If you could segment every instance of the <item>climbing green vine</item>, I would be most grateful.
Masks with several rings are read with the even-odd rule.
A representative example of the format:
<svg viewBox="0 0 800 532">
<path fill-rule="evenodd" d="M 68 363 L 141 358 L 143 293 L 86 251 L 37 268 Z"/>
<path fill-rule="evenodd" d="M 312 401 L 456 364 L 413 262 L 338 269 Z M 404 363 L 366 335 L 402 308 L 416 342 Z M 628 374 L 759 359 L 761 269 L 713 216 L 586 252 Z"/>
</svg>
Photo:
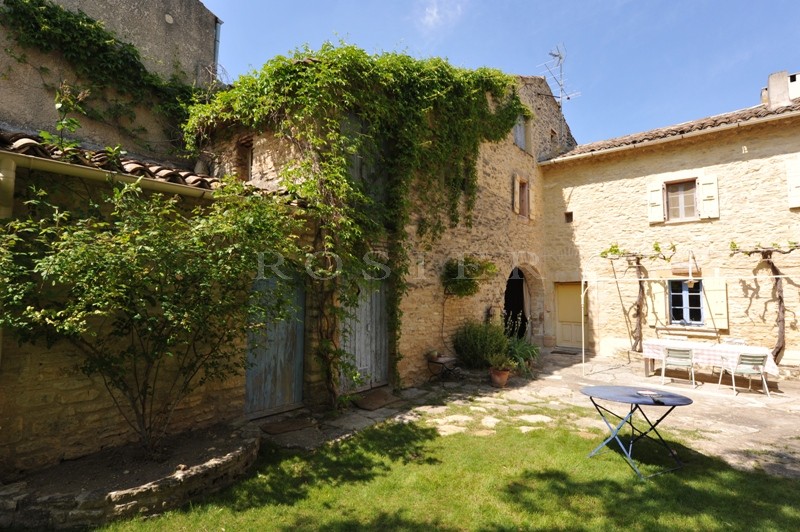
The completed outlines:
<svg viewBox="0 0 800 532">
<path fill-rule="evenodd" d="M 298 156 L 282 173 L 288 192 L 302 198 L 303 212 L 317 223 L 313 251 L 336 253 L 340 275 L 333 279 L 314 280 L 321 305 L 330 309 L 334 300 L 356 293 L 363 266 L 362 256 L 376 241 L 388 241 L 391 272 L 390 326 L 396 335 L 400 321 L 399 300 L 405 290 L 407 228 L 416 226 L 416 233 L 431 244 L 447 227 L 463 223 L 469 225 L 478 187 L 476 166 L 480 143 L 504 139 L 520 115 L 531 115 L 516 95 L 514 78 L 489 68 L 470 70 L 458 68 L 439 58 L 417 59 L 396 52 L 371 55 L 353 45 L 327 43 L 318 50 L 303 48 L 268 61 L 260 71 L 240 77 L 230 88 L 215 95 L 209 102 L 192 106 L 184 132 L 193 149 L 202 149 L 236 126 L 257 132 L 270 131 L 290 142 Z M 337 363 L 335 340 L 323 348 L 322 358 L 330 369 Z M 335 337 L 334 323 L 320 324 L 323 340 Z M 335 369 L 328 370 L 332 380 L 337 378 Z"/>
<path fill-rule="evenodd" d="M 0 9 L 0 24 L 8 30 L 13 39 L 20 47 L 36 49 L 42 52 L 60 54 L 80 78 L 84 80 L 96 104 L 85 109 L 91 118 L 113 123 L 121 127 L 124 122 L 135 120 L 135 106 L 148 102 L 164 116 L 167 130 L 174 129 L 186 119 L 186 106 L 191 100 L 195 90 L 176 78 L 165 80 L 147 70 L 143 64 L 138 50 L 131 44 L 123 42 L 105 28 L 102 23 L 91 18 L 84 13 L 67 10 L 49 0 L 4 0 Z M 127 96 L 126 100 L 108 95 L 107 89 L 112 89 L 120 95 Z M 18 61 L 27 62 L 24 55 L 14 55 Z"/>
</svg>

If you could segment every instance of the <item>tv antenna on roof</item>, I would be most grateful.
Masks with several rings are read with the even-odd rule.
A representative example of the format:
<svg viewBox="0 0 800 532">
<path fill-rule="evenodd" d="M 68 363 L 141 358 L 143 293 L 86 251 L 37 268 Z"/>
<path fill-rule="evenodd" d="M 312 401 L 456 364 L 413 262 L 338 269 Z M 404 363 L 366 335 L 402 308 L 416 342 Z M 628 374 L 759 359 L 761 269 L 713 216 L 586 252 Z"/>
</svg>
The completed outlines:
<svg viewBox="0 0 800 532">
<path fill-rule="evenodd" d="M 548 53 L 552 59 L 540 66 L 545 66 L 551 78 L 558 88 L 558 93 L 557 100 L 560 108 L 562 107 L 564 99 L 570 100 L 573 96 L 579 96 L 581 92 L 568 92 L 565 87 L 564 72 L 564 64 L 566 57 L 566 50 L 563 44 L 557 45 L 555 49 Z"/>
</svg>

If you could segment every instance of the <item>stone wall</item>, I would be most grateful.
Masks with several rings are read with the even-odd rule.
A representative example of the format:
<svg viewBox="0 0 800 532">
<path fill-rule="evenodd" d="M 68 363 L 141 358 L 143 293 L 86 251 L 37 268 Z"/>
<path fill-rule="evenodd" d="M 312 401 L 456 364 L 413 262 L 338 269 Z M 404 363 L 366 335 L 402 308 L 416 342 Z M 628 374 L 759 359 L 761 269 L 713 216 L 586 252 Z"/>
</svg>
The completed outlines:
<svg viewBox="0 0 800 532">
<path fill-rule="evenodd" d="M 4 335 L 0 365 L 0 478 L 3 482 L 14 479 L 20 472 L 36 469 L 137 440 L 136 435 L 121 416 L 100 379 L 87 377 L 76 369 L 80 355 L 61 343 L 49 349 L 43 345 L 19 344 L 7 330 Z M 244 395 L 244 377 L 239 376 L 222 383 L 209 384 L 193 393 L 180 403 L 170 424 L 170 433 L 211 425 L 227 419 L 236 419 L 242 415 Z"/>
<path fill-rule="evenodd" d="M 120 0 L 59 0 L 59 4 L 66 8 L 80 10 L 101 21 L 122 40 L 134 44 L 138 49 L 147 68 L 167 79 L 173 74 L 185 72 L 184 80 L 188 83 L 199 82 L 208 83 L 210 78 L 199 76 L 214 60 L 214 37 L 217 19 L 197 0 L 183 0 L 132 2 Z M 44 54 L 33 48 L 21 49 L 13 40 L 5 27 L 0 26 L 0 90 L 4 102 L 0 109 L 0 128 L 34 134 L 44 130 L 54 133 L 58 115 L 54 107 L 55 88 L 64 80 L 74 87 L 85 87 L 91 84 L 77 74 L 57 52 Z M 132 155 L 170 161 L 179 168 L 187 163 L 174 157 L 173 141 L 175 124 L 167 124 L 151 103 L 133 108 L 134 118 L 123 116 L 112 119 L 115 104 L 130 102 L 129 96 L 107 89 L 103 94 L 93 93 L 83 107 L 103 114 L 101 119 L 91 119 L 87 116 L 70 115 L 80 121 L 81 128 L 67 137 L 81 141 L 87 148 L 97 149 L 118 144 Z M 165 16 L 171 12 L 174 24 L 166 23 Z"/>
<path fill-rule="evenodd" d="M 11 331 L 5 330 L 2 335 L 0 351 L 0 483 L 10 480 L 23 471 L 40 468 L 136 440 L 136 435 L 119 413 L 100 378 L 88 378 L 76 368 L 82 356 L 69 344 L 62 342 L 48 348 L 44 339 L 35 344 L 20 343 Z M 184 399 L 177 407 L 170 424 L 171 433 L 242 417 L 246 382 L 242 373 L 222 383 L 208 383 Z M 51 201 L 70 199 L 71 208 L 86 208 L 78 201 L 92 199 L 97 202 L 105 188 L 76 179 L 60 176 L 28 175 L 27 171 L 20 169 L 17 176 L 15 213 L 21 213 L 28 188 L 34 184 L 49 191 Z"/>
<path fill-rule="evenodd" d="M 175 75 L 187 83 L 205 84 L 214 80 L 215 68 L 216 33 L 217 17 L 198 0 L 138 0 L 134 2 L 127 0 L 53 0 L 58 4 L 72 11 L 82 11 L 94 20 L 102 20 L 106 29 L 111 31 L 122 41 L 132 44 L 138 49 L 144 64 L 149 71 L 159 74 L 165 80 Z"/>
<path fill-rule="evenodd" d="M 554 96 L 545 78 L 537 76 L 518 76 L 518 89 L 520 98 L 530 108 L 534 115 L 529 122 L 530 128 L 531 147 L 530 151 L 535 157 L 539 161 L 551 158 L 563 153 L 577 144 Z"/>
<path fill-rule="evenodd" d="M 408 280 L 409 290 L 401 303 L 402 321 L 399 351 L 402 356 L 397 367 L 403 387 L 418 384 L 429 377 L 425 354 L 432 350 L 452 354 L 451 338 L 456 329 L 468 319 L 481 320 L 498 316 L 503 311 L 506 282 L 514 266 L 525 266 L 526 280 L 535 284 L 542 282 L 536 275 L 539 256 L 544 245 L 537 228 L 542 222 L 540 209 L 533 208 L 534 218 L 515 214 L 512 208 L 514 173 L 530 179 L 534 187 L 533 197 L 538 198 L 538 182 L 533 179 L 533 158 L 509 140 L 500 144 L 482 146 L 479 164 L 479 189 L 471 228 L 462 226 L 448 230 L 429 251 L 415 238 L 415 227 L 409 227 L 411 266 Z M 482 282 L 479 293 L 465 298 L 450 296 L 446 299 L 439 275 L 448 259 L 463 257 L 466 254 L 493 261 L 497 267 L 497 274 Z"/>
<path fill-rule="evenodd" d="M 787 177 L 791 161 L 797 161 L 800 138 L 800 119 L 785 119 L 758 126 L 750 126 L 606 154 L 541 166 L 545 212 L 543 230 L 548 239 L 543 274 L 555 282 L 597 279 L 589 284 L 588 348 L 607 353 L 631 347 L 625 313 L 635 301 L 637 288 L 635 271 L 626 269 L 625 260 L 615 263 L 616 271 L 598 254 L 615 242 L 625 250 L 650 254 L 654 242 L 677 245 L 677 253 L 671 262 L 687 263 L 691 251 L 704 279 L 723 279 L 727 289 L 728 329 L 716 329 L 708 323 L 704 327 L 648 326 L 645 320 L 644 338 L 650 338 L 670 332 L 702 338 L 740 337 L 749 343 L 771 347 L 775 344 L 776 307 L 769 270 L 754 257 L 731 255 L 729 247 L 731 240 L 744 247 L 796 241 L 800 222 L 798 211 L 789 207 Z M 668 173 L 672 175 L 701 175 L 717 177 L 719 217 L 686 222 L 649 223 L 648 218 L 648 184 Z M 800 299 L 797 282 L 800 251 L 787 255 L 775 255 L 775 262 L 788 277 L 785 281 L 787 348 L 782 365 L 800 363 L 800 338 L 796 313 Z M 643 260 L 649 278 L 677 278 L 671 263 Z M 648 302 L 652 313 L 654 295 L 648 286 Z M 573 223 L 566 223 L 564 212 L 572 212 Z"/>
</svg>

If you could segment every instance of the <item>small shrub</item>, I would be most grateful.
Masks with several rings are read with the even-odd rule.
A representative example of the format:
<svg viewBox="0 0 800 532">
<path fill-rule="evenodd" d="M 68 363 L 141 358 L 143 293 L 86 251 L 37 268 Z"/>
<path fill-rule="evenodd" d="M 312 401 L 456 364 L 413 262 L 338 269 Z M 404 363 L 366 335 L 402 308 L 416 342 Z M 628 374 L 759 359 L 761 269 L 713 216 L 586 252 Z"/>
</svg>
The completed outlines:
<svg viewBox="0 0 800 532">
<path fill-rule="evenodd" d="M 467 368 L 475 369 L 488 367 L 489 363 L 487 357 L 497 353 L 508 354 L 508 339 L 505 334 L 503 326 L 495 323 L 482 323 L 474 321 L 468 321 L 457 330 L 453 339 L 454 348 L 461 364 Z"/>
<path fill-rule="evenodd" d="M 513 370 L 517 369 L 517 361 L 511 357 L 508 350 L 502 352 L 491 352 L 486 354 L 485 359 L 489 366 L 490 367 L 499 370 Z"/>
<path fill-rule="evenodd" d="M 531 368 L 531 364 L 539 355 L 539 347 L 530 343 L 525 338 L 521 338 L 514 336 L 508 337 L 508 357 L 514 361 L 515 368 L 519 370 L 522 375 L 526 377 L 534 377 Z"/>
</svg>

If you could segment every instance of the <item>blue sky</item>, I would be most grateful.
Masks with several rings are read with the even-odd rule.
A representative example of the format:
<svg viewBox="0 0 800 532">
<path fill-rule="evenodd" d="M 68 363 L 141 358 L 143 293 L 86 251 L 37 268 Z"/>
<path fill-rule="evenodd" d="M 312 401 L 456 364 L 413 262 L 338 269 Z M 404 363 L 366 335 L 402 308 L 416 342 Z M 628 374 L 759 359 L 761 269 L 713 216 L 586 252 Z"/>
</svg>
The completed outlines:
<svg viewBox="0 0 800 532">
<path fill-rule="evenodd" d="M 757 105 L 769 73 L 781 70 L 800 73 L 800 45 L 798 41 L 799 2 L 793 0 L 333 0 L 202 0 L 205 5 L 223 21 L 219 59 L 230 81 L 262 65 L 275 55 L 284 55 L 305 44 L 317 49 L 324 41 L 343 41 L 373 53 L 396 50 L 419 58 L 439 56 L 462 68 L 493 67 L 512 74 L 549 75 L 544 64 L 552 59 L 548 53 L 559 47 L 565 51 L 564 76 L 566 92 L 574 95 L 564 103 L 565 114 L 578 143 L 586 143 L 665 126 Z"/>
</svg>

